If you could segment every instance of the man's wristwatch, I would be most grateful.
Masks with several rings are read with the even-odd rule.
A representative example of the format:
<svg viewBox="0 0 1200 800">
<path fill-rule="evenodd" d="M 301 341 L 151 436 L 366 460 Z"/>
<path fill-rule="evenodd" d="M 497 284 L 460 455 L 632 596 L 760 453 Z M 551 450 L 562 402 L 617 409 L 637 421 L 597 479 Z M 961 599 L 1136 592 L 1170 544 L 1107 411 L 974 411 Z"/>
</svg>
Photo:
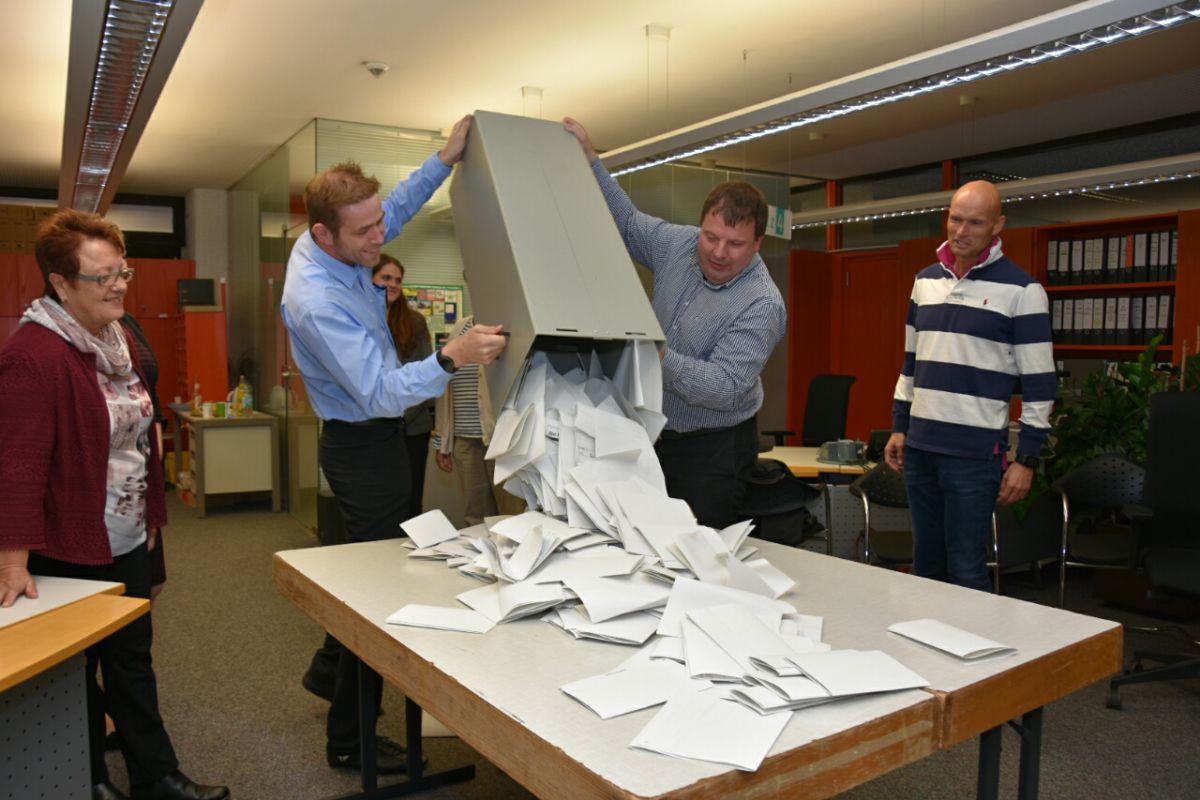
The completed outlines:
<svg viewBox="0 0 1200 800">
<path fill-rule="evenodd" d="M 439 364 L 446 372 L 452 374 L 456 372 L 457 368 L 452 358 L 444 354 L 441 348 L 438 348 L 435 352 L 436 357 Z"/>
<path fill-rule="evenodd" d="M 1040 458 L 1036 456 L 1025 454 L 1018 454 L 1015 459 L 1015 462 L 1032 470 L 1036 470 L 1040 464 Z"/>
</svg>

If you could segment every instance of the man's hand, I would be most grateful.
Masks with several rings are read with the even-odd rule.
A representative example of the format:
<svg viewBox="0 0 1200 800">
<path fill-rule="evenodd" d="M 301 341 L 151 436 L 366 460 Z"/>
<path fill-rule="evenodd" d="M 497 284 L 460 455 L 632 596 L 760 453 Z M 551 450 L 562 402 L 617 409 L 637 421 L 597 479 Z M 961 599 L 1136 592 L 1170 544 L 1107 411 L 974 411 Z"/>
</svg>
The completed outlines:
<svg viewBox="0 0 1200 800">
<path fill-rule="evenodd" d="M 1033 482 L 1034 470 L 1021 464 L 1014 462 L 1009 465 L 1002 478 L 998 502 L 1003 505 L 1014 503 L 1024 498 L 1028 493 Z"/>
<path fill-rule="evenodd" d="M 903 472 L 904 452 L 904 447 L 906 439 L 906 435 L 902 433 L 893 432 L 885 446 L 884 453 L 884 460 L 888 467 L 899 472 Z"/>
<path fill-rule="evenodd" d="M 469 113 L 455 123 L 445 145 L 438 153 L 439 159 L 447 166 L 452 166 L 461 161 L 465 148 L 468 133 L 474 116 Z"/>
<path fill-rule="evenodd" d="M 580 143 L 588 160 L 589 164 L 598 158 L 598 154 L 585 128 L 577 121 L 569 117 L 563 118 L 564 129 L 574 135 Z"/>
<path fill-rule="evenodd" d="M 452 453 L 444 453 L 439 451 L 435 453 L 435 460 L 439 468 L 443 471 L 449 473 L 453 471 L 453 457 Z"/>
<path fill-rule="evenodd" d="M 0 551 L 0 607 L 6 608 L 11 607 L 22 594 L 35 600 L 39 596 L 33 579 L 27 568 L 28 551 L 23 550 L 19 551 Z"/>
<path fill-rule="evenodd" d="M 507 344 L 507 337 L 499 335 L 503 326 L 499 325 L 481 325 L 477 324 L 464 334 L 453 339 L 442 347 L 442 353 L 453 360 L 456 368 L 471 364 L 487 364 L 493 362 Z"/>
</svg>

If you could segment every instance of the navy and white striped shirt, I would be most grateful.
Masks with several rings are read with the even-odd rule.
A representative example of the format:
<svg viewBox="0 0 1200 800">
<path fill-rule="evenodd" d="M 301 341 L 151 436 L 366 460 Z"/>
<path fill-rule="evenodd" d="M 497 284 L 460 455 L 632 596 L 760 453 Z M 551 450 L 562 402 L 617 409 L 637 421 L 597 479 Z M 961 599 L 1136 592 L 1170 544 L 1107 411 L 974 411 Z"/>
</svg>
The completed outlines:
<svg viewBox="0 0 1200 800">
<path fill-rule="evenodd" d="M 984 260 L 959 279 L 941 260 L 919 272 L 914 283 L 907 318 L 904 365 L 894 393 L 893 431 L 906 433 L 906 444 L 922 450 L 975 458 L 985 458 L 1006 449 L 1010 402 L 1014 392 L 1022 395 L 1018 454 L 1038 456 L 1050 430 L 1049 418 L 1056 390 L 1056 384 L 1047 296 L 1041 285 L 1003 254 L 998 237 Z"/>
<path fill-rule="evenodd" d="M 663 412 L 667 417 L 667 429 L 680 432 L 734 426 L 756 414 L 763 402 L 763 391 L 760 376 L 765 363 L 786 330 L 786 312 L 781 295 L 758 253 L 744 271 L 726 284 L 714 285 L 704 279 L 697 255 L 699 227 L 673 224 L 640 212 L 597 158 L 591 165 L 616 225 L 632 257 L 655 273 L 652 306 L 668 340 L 663 359 Z"/>
</svg>

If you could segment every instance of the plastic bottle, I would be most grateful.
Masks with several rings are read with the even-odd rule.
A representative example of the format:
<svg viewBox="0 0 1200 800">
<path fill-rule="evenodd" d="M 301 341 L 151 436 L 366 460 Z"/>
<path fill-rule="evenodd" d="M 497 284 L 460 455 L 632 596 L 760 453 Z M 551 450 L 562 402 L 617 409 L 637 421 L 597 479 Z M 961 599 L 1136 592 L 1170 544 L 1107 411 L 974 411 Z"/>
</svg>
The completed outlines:
<svg viewBox="0 0 1200 800">
<path fill-rule="evenodd" d="M 239 380 L 234 393 L 233 405 L 234 413 L 238 416 L 251 416 L 253 412 L 253 399 L 252 390 L 250 386 L 243 375 L 239 375 Z"/>
<path fill-rule="evenodd" d="M 192 413 L 197 415 L 201 413 L 201 407 L 203 402 L 198 375 L 194 380 L 193 386 L 192 407 Z"/>
</svg>

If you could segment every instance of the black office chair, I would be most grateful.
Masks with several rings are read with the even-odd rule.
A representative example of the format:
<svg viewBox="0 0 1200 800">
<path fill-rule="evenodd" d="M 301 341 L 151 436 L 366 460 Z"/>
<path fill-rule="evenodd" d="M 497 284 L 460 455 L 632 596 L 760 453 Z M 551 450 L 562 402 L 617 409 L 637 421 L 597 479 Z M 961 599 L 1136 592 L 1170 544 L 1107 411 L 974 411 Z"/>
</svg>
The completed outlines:
<svg viewBox="0 0 1200 800">
<path fill-rule="evenodd" d="M 856 380 L 856 376 L 824 374 L 814 376 L 809 383 L 802 432 L 802 446 L 815 446 L 844 437 L 848 411 L 850 388 Z M 763 430 L 762 435 L 772 437 L 775 446 L 784 446 L 785 437 L 796 435 L 794 430 Z"/>
<path fill-rule="evenodd" d="M 1131 541 L 1126 528 L 1115 523 L 1115 515 L 1124 508 L 1141 500 L 1146 470 L 1124 456 L 1116 454 L 1103 454 L 1086 462 L 1055 482 L 1052 487 L 1061 495 L 1060 563 L 1059 598 L 1060 608 L 1064 604 L 1066 571 L 1068 567 L 1085 567 L 1107 569 L 1129 569 Z M 1095 524 L 1080 524 L 1090 516 Z M 1078 519 L 1072 526 L 1072 514 Z"/>
<path fill-rule="evenodd" d="M 1145 485 L 1141 504 L 1126 509 L 1133 524 L 1133 544 L 1137 559 L 1149 584 L 1151 597 L 1165 598 L 1174 595 L 1200 599 L 1200 494 L 1196 486 L 1195 458 L 1200 446 L 1200 392 L 1165 392 L 1151 396 Z M 1121 708 L 1120 687 L 1127 684 L 1200 677 L 1200 654 L 1193 639 L 1193 651 L 1187 654 L 1135 651 L 1132 667 L 1111 682 L 1107 705 L 1111 708 Z M 1143 669 L 1145 659 L 1165 665 L 1150 669 Z"/>
<path fill-rule="evenodd" d="M 909 509 L 906 484 L 901 473 L 893 470 L 884 463 L 880 463 L 858 478 L 850 485 L 849 492 L 862 501 L 864 518 L 862 561 L 870 565 L 873 560 L 882 566 L 894 568 L 911 564 L 913 543 L 910 517 L 908 529 L 876 529 L 871 522 L 871 505 L 897 509 Z M 992 537 L 988 563 L 993 569 L 993 592 L 1000 594 L 1000 574 L 1002 563 L 998 555 L 1001 551 L 996 513 L 992 515 Z"/>
<path fill-rule="evenodd" d="M 884 566 L 894 567 L 912 564 L 912 545 L 911 518 L 907 529 L 877 529 L 872 525 L 871 512 L 872 505 L 896 509 L 909 509 L 906 485 L 902 475 L 882 462 L 849 484 L 849 492 L 862 502 L 864 518 L 861 560 L 869 565 L 874 561 Z"/>
</svg>

